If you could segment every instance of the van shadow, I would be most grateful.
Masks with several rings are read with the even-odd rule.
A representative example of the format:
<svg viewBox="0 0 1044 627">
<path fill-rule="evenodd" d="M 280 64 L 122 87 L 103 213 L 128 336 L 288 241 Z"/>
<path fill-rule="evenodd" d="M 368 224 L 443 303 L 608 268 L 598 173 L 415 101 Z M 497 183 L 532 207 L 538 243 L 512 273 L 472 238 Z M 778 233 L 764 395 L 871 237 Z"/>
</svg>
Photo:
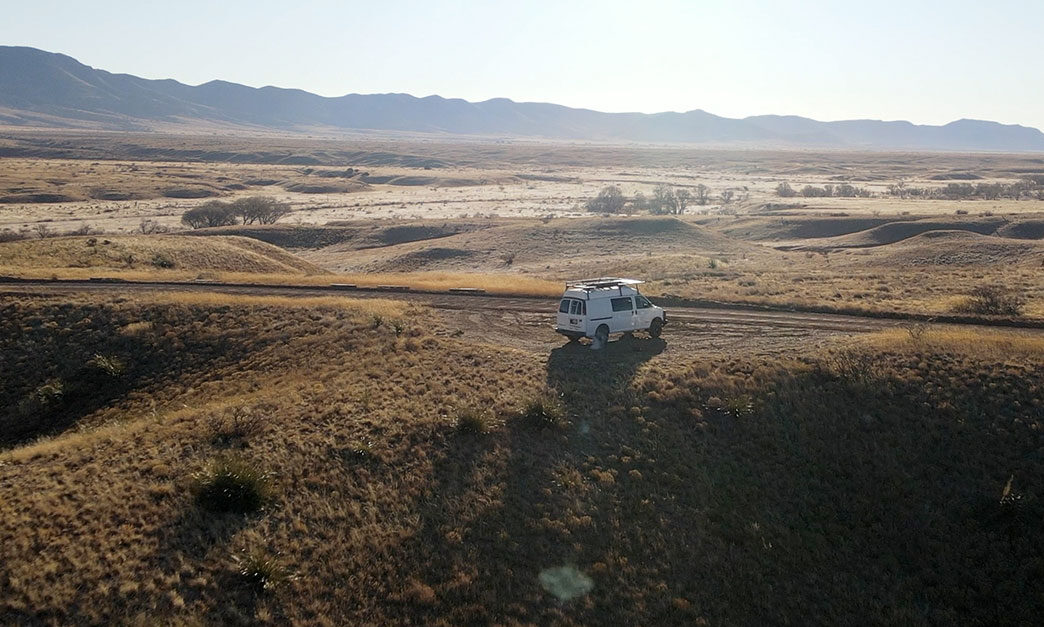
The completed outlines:
<svg viewBox="0 0 1044 627">
<path fill-rule="evenodd" d="M 432 490 L 417 505 L 422 525 L 406 545 L 405 563 L 417 565 L 415 572 L 397 572 L 388 587 L 408 591 L 411 578 L 432 587 L 438 600 L 414 599 L 403 593 L 386 606 L 390 615 L 419 623 L 438 617 L 460 624 L 483 624 L 514 621 L 546 623 L 560 620 L 561 603 L 542 588 L 538 578 L 542 570 L 586 562 L 591 554 L 604 552 L 603 542 L 592 540 L 590 529 L 576 526 L 585 513 L 576 496 L 577 482 L 584 483 L 584 461 L 592 448 L 599 446 L 598 429 L 610 425 L 594 425 L 579 417 L 599 414 L 609 416 L 608 408 L 628 402 L 630 383 L 638 367 L 667 348 L 665 340 L 626 337 L 597 351 L 573 342 L 550 351 L 545 382 L 561 402 L 562 418 L 555 424 L 540 424 L 517 415 L 505 416 L 504 426 L 486 435 L 450 433 L 445 455 L 433 464 Z M 582 605 L 573 607 L 573 619 L 586 615 Z"/>
</svg>

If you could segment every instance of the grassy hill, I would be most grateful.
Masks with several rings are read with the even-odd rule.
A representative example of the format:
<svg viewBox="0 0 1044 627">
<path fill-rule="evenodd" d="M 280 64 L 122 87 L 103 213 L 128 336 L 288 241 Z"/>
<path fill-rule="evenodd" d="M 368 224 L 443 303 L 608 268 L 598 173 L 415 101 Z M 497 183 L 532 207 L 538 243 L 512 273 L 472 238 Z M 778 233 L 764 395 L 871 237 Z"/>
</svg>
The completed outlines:
<svg viewBox="0 0 1044 627">
<path fill-rule="evenodd" d="M 595 217 L 557 220 L 511 220 L 490 222 L 486 224 L 424 225 L 424 231 L 399 232 L 404 226 L 389 227 L 362 240 L 363 244 L 348 242 L 300 253 L 306 258 L 324 267 L 340 271 L 417 271 L 430 270 L 459 271 L 467 269 L 487 271 L 510 269 L 532 272 L 563 274 L 596 272 L 606 261 L 684 252 L 690 254 L 757 254 L 761 252 L 756 246 L 725 237 L 709 229 L 674 217 L 612 218 Z"/>
<path fill-rule="evenodd" d="M 324 273 L 322 269 L 278 247 L 245 237 L 224 236 L 205 239 L 185 236 L 105 236 L 57 237 L 0 243 L 0 274 L 46 273 L 52 271 L 64 276 L 93 273 L 100 270 L 119 271 L 133 271 L 137 270 L 194 272 L 209 271 L 299 275 Z"/>
<path fill-rule="evenodd" d="M 431 313 L 389 302 L 178 295 L 112 299 L 5 298 L 0 307 L 0 369 L 23 375 L 0 379 L 6 451 L 0 454 L 0 622 L 76 623 L 569 624 L 934 623 L 1027 624 L 1042 612 L 1043 502 L 1044 343 L 1026 335 L 903 331 L 794 358 L 672 353 L 662 339 L 617 341 L 601 356 L 570 345 L 539 355 L 460 340 L 442 332 Z M 206 489 L 218 472 L 234 468 L 232 483 L 263 498 L 250 513 L 217 513 Z"/>
</svg>

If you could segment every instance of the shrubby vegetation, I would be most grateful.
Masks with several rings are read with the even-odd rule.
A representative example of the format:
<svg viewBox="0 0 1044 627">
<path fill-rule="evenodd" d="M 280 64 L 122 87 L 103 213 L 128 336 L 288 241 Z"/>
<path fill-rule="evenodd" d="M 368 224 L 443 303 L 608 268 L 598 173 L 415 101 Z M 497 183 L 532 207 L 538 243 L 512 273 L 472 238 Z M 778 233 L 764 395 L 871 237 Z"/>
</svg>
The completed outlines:
<svg viewBox="0 0 1044 627">
<path fill-rule="evenodd" d="M 685 213 L 689 204 L 706 205 L 710 200 L 710 190 L 706 185 L 700 184 L 691 189 L 685 187 L 677 189 L 665 182 L 654 186 L 651 197 L 640 191 L 628 201 L 618 186 L 608 186 L 602 189 L 596 197 L 588 201 L 586 205 L 587 210 L 600 213 L 620 213 L 627 207 L 634 213 L 646 212 L 656 215 L 673 215 Z M 722 194 L 722 202 L 727 203 L 732 199 L 733 193 L 731 189 Z"/>
<path fill-rule="evenodd" d="M 589 200 L 586 205 L 586 210 L 599 213 L 618 213 L 623 210 L 625 203 L 625 199 L 621 189 L 617 186 L 611 185 L 603 188 L 596 197 Z"/>
<path fill-rule="evenodd" d="M 1016 292 L 997 286 L 981 286 L 972 290 L 967 298 L 956 308 L 959 313 L 968 313 L 984 315 L 1018 316 L 1022 314 L 1026 299 Z"/>
<path fill-rule="evenodd" d="M 909 187 L 903 181 L 888 186 L 888 193 L 893 196 L 904 198 L 912 198 L 954 200 L 974 199 L 989 200 L 1007 199 L 1018 200 L 1029 199 L 1044 200 L 1044 176 L 1037 178 L 1029 177 L 1014 183 L 950 183 L 941 187 Z"/>
<path fill-rule="evenodd" d="M 182 217 L 182 223 L 194 229 L 201 228 L 227 226 L 238 224 L 273 224 L 280 218 L 290 212 L 290 206 L 271 197 L 256 196 L 237 199 L 230 203 L 218 200 L 209 201 L 185 212 Z"/>
<path fill-rule="evenodd" d="M 215 460 L 203 471 L 194 476 L 194 490 L 197 501 L 203 509 L 219 513 L 249 513 L 261 509 L 272 497 L 271 475 L 260 469 L 253 463 L 237 457 L 226 457 Z"/>
<path fill-rule="evenodd" d="M 810 185 L 806 185 L 799 190 L 795 190 L 788 182 L 781 182 L 776 187 L 776 195 L 785 198 L 790 198 L 798 196 L 807 197 L 872 197 L 872 192 L 868 189 L 854 186 L 846 183 L 837 185 L 829 184 L 819 187 Z"/>
</svg>

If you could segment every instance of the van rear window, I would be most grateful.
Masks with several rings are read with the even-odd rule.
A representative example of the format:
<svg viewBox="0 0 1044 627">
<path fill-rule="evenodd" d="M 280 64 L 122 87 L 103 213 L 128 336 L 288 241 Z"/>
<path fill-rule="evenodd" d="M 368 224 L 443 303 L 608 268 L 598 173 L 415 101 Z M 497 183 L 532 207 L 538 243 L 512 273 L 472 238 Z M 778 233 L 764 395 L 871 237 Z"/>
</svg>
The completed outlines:
<svg viewBox="0 0 1044 627">
<path fill-rule="evenodd" d="M 611 299 L 612 309 L 614 312 L 629 311 L 633 310 L 632 303 L 632 299 L 629 297 L 625 297 L 621 298 L 615 298 Z"/>
<path fill-rule="evenodd" d="M 580 299 L 565 298 L 560 302 L 559 312 L 562 313 L 576 315 L 586 315 L 586 303 Z"/>
</svg>

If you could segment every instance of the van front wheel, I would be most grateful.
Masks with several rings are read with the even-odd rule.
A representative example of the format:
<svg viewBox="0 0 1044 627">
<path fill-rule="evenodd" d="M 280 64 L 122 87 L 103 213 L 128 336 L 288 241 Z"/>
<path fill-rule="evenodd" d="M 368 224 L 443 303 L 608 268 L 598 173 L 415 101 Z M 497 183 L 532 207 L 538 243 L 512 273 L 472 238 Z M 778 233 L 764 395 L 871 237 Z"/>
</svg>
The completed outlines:
<svg viewBox="0 0 1044 627">
<path fill-rule="evenodd" d="M 652 322 L 649 328 L 648 332 L 652 338 L 659 338 L 662 332 L 663 324 L 661 318 L 655 318 Z"/>
</svg>

